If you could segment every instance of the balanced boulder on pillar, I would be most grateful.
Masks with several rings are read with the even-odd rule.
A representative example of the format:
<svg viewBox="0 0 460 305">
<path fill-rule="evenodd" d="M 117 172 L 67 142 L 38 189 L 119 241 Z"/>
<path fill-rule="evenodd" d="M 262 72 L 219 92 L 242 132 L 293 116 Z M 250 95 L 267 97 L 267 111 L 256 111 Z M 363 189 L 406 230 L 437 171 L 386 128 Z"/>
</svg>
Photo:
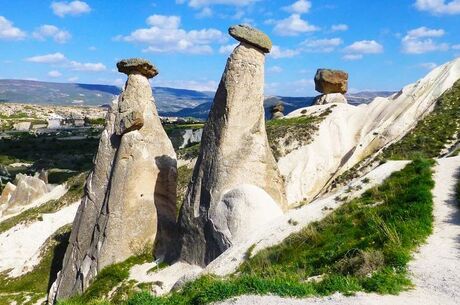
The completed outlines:
<svg viewBox="0 0 460 305">
<path fill-rule="evenodd" d="M 286 206 L 284 184 L 269 146 L 266 133 L 263 103 L 264 97 L 264 72 L 265 54 L 270 51 L 272 44 L 268 36 L 253 28 L 243 25 L 230 27 L 229 34 L 240 42 L 229 58 L 213 102 L 212 108 L 204 128 L 200 152 L 194 171 L 193 177 L 183 204 L 179 218 L 181 233 L 181 260 L 203 266 L 207 264 L 232 245 L 237 235 L 242 236 L 252 227 L 248 224 L 252 221 L 259 224 L 281 215 Z M 264 202 L 272 213 L 266 214 L 248 213 L 256 207 L 263 207 Z"/>
<path fill-rule="evenodd" d="M 177 163 L 174 149 L 161 124 L 152 95 L 152 90 L 148 79 L 158 74 L 156 68 L 146 60 L 138 59 L 121 60 L 117 65 L 119 71 L 129 75 L 122 94 L 107 115 L 106 127 L 101 137 L 93 171 L 89 175 L 85 188 L 85 194 L 74 221 L 68 247 L 64 259 L 62 269 L 50 291 L 49 303 L 84 292 L 98 272 L 108 265 L 121 262 L 145 250 L 152 251 L 155 242 L 155 255 L 164 257 L 175 254 L 166 252 L 167 247 L 173 252 L 175 248 L 170 246 L 176 238 L 176 191 Z"/>
</svg>

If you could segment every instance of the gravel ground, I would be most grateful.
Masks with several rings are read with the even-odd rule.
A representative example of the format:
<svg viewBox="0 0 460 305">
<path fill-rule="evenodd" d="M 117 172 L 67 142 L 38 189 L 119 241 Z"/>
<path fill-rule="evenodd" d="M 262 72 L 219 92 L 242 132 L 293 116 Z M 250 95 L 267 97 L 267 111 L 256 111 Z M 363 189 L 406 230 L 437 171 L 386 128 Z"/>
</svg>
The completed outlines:
<svg viewBox="0 0 460 305">
<path fill-rule="evenodd" d="M 460 305 L 460 211 L 455 200 L 455 192 L 456 176 L 460 169 L 460 157 L 439 159 L 434 178 L 436 183 L 433 191 L 434 197 L 434 214 L 435 218 L 434 231 L 424 246 L 414 255 L 414 261 L 409 265 L 415 289 L 402 293 L 397 296 L 360 293 L 351 297 L 347 297 L 340 294 L 336 294 L 329 297 L 317 298 L 296 299 L 282 298 L 274 296 L 244 296 L 218 303 L 220 305 L 303 305 L 311 304 L 338 305 L 362 305 L 366 304 L 391 305 L 403 304 L 408 305 Z"/>
</svg>

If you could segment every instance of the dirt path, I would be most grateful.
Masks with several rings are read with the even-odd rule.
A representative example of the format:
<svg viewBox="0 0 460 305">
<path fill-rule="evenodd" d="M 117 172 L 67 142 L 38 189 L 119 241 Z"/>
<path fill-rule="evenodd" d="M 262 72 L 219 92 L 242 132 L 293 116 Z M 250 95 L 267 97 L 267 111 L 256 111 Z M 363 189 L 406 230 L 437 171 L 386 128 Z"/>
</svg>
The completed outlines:
<svg viewBox="0 0 460 305">
<path fill-rule="evenodd" d="M 435 169 L 434 179 L 436 183 L 433 191 L 434 199 L 434 212 L 435 220 L 433 233 L 428 239 L 427 243 L 414 255 L 414 260 L 409 266 L 416 289 L 402 293 L 398 296 L 370 294 L 360 293 L 352 297 L 348 297 L 338 294 L 328 297 L 320 298 L 292 299 L 269 296 L 245 296 L 219 303 L 221 305 L 305 305 L 309 304 L 340 305 L 358 305 L 362 304 L 397 305 L 401 304 L 408 305 L 460 305 L 460 210 L 455 199 L 456 176 L 460 169 L 460 156 L 451 158 L 440 159 Z"/>
</svg>

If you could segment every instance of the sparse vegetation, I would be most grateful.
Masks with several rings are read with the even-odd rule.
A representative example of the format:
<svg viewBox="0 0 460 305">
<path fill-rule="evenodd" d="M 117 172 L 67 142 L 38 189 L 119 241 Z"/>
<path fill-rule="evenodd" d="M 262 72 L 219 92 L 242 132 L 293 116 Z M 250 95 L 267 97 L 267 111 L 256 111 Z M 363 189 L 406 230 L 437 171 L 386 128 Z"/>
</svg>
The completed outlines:
<svg viewBox="0 0 460 305">
<path fill-rule="evenodd" d="M 319 115 L 313 116 L 302 115 L 300 117 L 271 120 L 266 123 L 266 129 L 270 147 L 276 159 L 278 159 L 283 156 L 294 150 L 298 147 L 309 144 L 313 139 L 313 137 L 318 130 L 319 123 L 332 112 L 333 105 Z"/>
<path fill-rule="evenodd" d="M 451 89 L 445 92 L 437 101 L 434 110 L 423 119 L 419 121 L 415 128 L 411 131 L 399 141 L 386 149 L 383 154 L 384 158 L 389 159 L 413 159 L 418 156 L 429 158 L 437 157 L 449 142 L 452 144 L 460 139 L 460 80 L 458 80 Z"/>
<path fill-rule="evenodd" d="M 152 251 L 146 248 L 138 255 L 130 258 L 123 262 L 106 267 L 98 274 L 93 283 L 82 295 L 76 296 L 68 300 L 57 303 L 60 305 L 94 304 L 107 304 L 110 302 L 104 301 L 111 293 L 111 301 L 114 304 L 121 304 L 136 292 L 136 281 L 129 281 L 129 271 L 131 267 L 137 264 L 141 264 L 153 260 Z M 141 290 L 138 287 L 137 291 Z"/>
<path fill-rule="evenodd" d="M 191 160 L 198 157 L 200 150 L 200 143 L 196 143 L 181 149 L 177 150 L 177 155 L 178 159 Z"/>
</svg>

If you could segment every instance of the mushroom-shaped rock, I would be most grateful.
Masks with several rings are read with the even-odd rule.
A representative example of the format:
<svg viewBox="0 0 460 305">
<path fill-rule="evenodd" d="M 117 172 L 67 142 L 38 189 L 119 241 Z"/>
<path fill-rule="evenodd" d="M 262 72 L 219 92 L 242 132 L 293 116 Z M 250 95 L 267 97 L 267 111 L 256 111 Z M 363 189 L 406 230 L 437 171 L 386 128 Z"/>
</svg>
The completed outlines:
<svg viewBox="0 0 460 305">
<path fill-rule="evenodd" d="M 118 62 L 117 65 L 118 71 L 127 75 L 134 74 L 140 74 L 148 78 L 152 78 L 158 75 L 158 71 L 156 67 L 151 63 L 147 60 L 139 58 L 133 58 L 129 59 L 124 59 Z"/>
<path fill-rule="evenodd" d="M 236 188 L 242 184 L 250 184 L 263 190 L 283 210 L 287 209 L 284 182 L 270 148 L 267 138 L 263 105 L 264 97 L 264 70 L 265 56 L 261 48 L 245 41 L 240 43 L 230 56 L 214 99 L 213 104 L 203 131 L 200 153 L 196 163 L 193 176 L 180 212 L 179 221 L 181 235 L 181 249 L 180 260 L 202 266 L 206 265 L 222 253 L 230 246 L 232 239 L 228 240 L 213 223 L 212 216 L 223 195 L 229 190 Z M 242 215 L 229 213 L 229 223 L 247 222 L 247 218 L 237 219 Z M 239 29 L 247 27 L 236 27 Z"/>
<path fill-rule="evenodd" d="M 129 74 L 124 90 L 107 115 L 107 124 L 100 140 L 94 167 L 86 182 L 85 193 L 73 224 L 72 231 L 60 274 L 50 290 L 49 299 L 50 303 L 82 293 L 90 284 L 96 275 L 106 266 L 123 261 L 145 249 L 152 249 L 155 243 L 155 255 L 168 261 L 178 256 L 171 245 L 177 240 L 176 221 L 176 189 L 177 167 L 176 155 L 171 142 L 162 126 L 155 104 L 148 78 L 158 74 L 153 65 L 142 59 L 131 59 L 119 62 L 118 67 L 121 72 Z"/>
<path fill-rule="evenodd" d="M 326 94 L 335 93 L 340 93 L 345 94 L 348 89 L 348 74 L 344 71 L 339 70 L 323 69 L 318 69 L 314 78 L 315 84 L 315 90 L 322 93 Z"/>
<path fill-rule="evenodd" d="M 247 25 L 236 25 L 229 28 L 229 33 L 232 37 L 241 42 L 244 42 L 256 47 L 261 50 L 265 53 L 270 53 L 272 46 L 272 42 L 270 38 L 266 34 L 259 30 L 254 28 Z"/>
</svg>

